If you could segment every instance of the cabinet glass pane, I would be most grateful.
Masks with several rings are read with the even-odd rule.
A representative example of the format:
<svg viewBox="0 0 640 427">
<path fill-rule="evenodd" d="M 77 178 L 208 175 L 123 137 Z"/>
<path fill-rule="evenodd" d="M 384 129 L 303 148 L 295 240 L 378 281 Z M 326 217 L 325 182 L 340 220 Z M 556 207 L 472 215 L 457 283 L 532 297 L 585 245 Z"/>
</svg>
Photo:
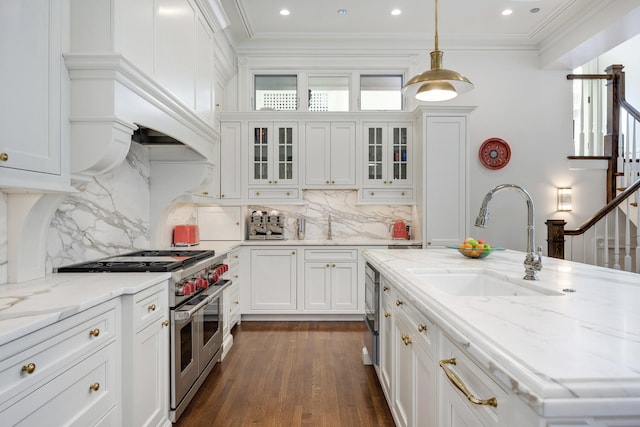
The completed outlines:
<svg viewBox="0 0 640 427">
<path fill-rule="evenodd" d="M 293 178 L 293 128 L 289 127 L 283 127 L 278 129 L 278 179 L 287 179 L 289 180 Z"/>
<path fill-rule="evenodd" d="M 382 179 L 383 146 L 382 145 L 382 128 L 368 128 L 368 179 L 374 180 L 378 180 Z"/>
<path fill-rule="evenodd" d="M 393 128 L 392 135 L 393 168 L 393 179 L 397 180 L 399 179 L 403 180 L 407 179 L 408 165 L 408 153 L 407 128 Z"/>
<path fill-rule="evenodd" d="M 268 132 L 268 128 L 264 127 L 254 128 L 254 154 L 253 158 L 254 166 L 254 179 L 267 179 L 267 174 L 268 168 L 267 164 L 268 160 L 268 141 L 269 137 Z"/>
</svg>

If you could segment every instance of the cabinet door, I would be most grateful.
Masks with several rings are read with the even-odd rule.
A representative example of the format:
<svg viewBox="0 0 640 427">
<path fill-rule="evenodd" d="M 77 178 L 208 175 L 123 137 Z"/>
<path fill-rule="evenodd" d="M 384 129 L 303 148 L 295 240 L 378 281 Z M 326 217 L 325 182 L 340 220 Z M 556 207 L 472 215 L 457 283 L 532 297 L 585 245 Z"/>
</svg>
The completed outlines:
<svg viewBox="0 0 640 427">
<path fill-rule="evenodd" d="M 297 158 L 298 136 L 298 128 L 296 123 L 275 123 L 274 128 L 273 171 L 273 184 L 295 184 L 298 182 L 297 175 Z"/>
<path fill-rule="evenodd" d="M 157 426 L 166 421 L 168 409 L 167 405 L 169 400 L 168 391 L 169 384 L 168 379 L 168 346 L 168 327 L 163 323 L 164 319 L 159 319 L 136 334 L 134 346 L 134 371 L 135 377 L 133 394 L 135 401 L 133 408 L 133 426 Z"/>
<path fill-rule="evenodd" d="M 48 0 L 35 0 L 27 2 L 20 0 L 4 0 L 0 17 L 0 50 L 3 54 L 0 80 L 3 86 L 0 98 L 0 127 L 2 134 L 0 145 L 0 187 L 20 187 L 51 188 L 65 183 L 57 180 L 62 177 L 64 161 L 61 154 L 63 145 L 62 112 L 63 101 L 60 96 L 64 93 L 62 82 L 66 71 L 62 63 L 61 46 L 63 7 L 61 2 Z"/>
<path fill-rule="evenodd" d="M 390 124 L 388 125 L 387 170 L 386 178 L 389 184 L 400 184 L 407 185 L 413 183 L 413 170 L 412 129 L 411 125 L 403 124 Z"/>
<path fill-rule="evenodd" d="M 296 265 L 297 251 L 293 249 L 252 249 L 251 253 L 250 278 L 251 308 L 255 310 L 293 310 L 297 309 L 296 298 Z"/>
<path fill-rule="evenodd" d="M 355 127 L 355 123 L 331 123 L 331 135 L 330 180 L 332 185 L 355 185 L 356 181 L 356 167 L 355 158 L 356 154 Z"/>
<path fill-rule="evenodd" d="M 357 291 L 357 263 L 346 263 L 331 263 L 331 309 L 338 311 L 352 311 L 357 310 L 358 306 Z"/>
<path fill-rule="evenodd" d="M 392 410 L 395 416 L 396 421 L 400 427 L 408 427 L 412 425 L 414 370 L 413 361 L 413 353 L 412 348 L 409 343 L 405 342 L 408 331 L 410 327 L 403 317 L 400 311 L 395 310 L 396 317 L 394 321 L 394 331 L 393 354 L 394 363 L 393 382 L 393 406 Z"/>
<path fill-rule="evenodd" d="M 241 135 L 241 128 L 240 123 L 223 123 L 221 127 L 220 160 L 220 199 L 237 199 L 241 198 Z"/>
<path fill-rule="evenodd" d="M 364 125 L 364 147 L 365 153 L 364 183 L 372 185 L 380 185 L 386 182 L 387 171 L 386 171 L 388 151 L 385 144 L 387 128 L 385 125 L 372 124 Z"/>
<path fill-rule="evenodd" d="M 304 310 L 327 310 L 331 309 L 331 279 L 332 273 L 331 264 L 326 262 L 306 262 L 305 265 L 303 288 L 304 286 Z"/>
<path fill-rule="evenodd" d="M 331 127 L 330 123 L 324 122 L 307 123 L 305 135 L 305 164 L 304 168 L 305 180 L 305 185 L 317 186 L 321 186 L 330 184 L 331 168 Z"/>
<path fill-rule="evenodd" d="M 467 197 L 466 190 L 467 186 L 466 167 L 466 117 L 426 117 L 425 129 L 426 147 L 426 174 L 424 206 L 424 240 L 428 245 L 436 246 L 456 245 L 466 237 Z M 442 185 L 446 180 L 446 188 Z"/>
<path fill-rule="evenodd" d="M 393 400 L 391 392 L 392 388 L 393 360 L 394 329 L 393 319 L 394 321 L 393 307 L 383 300 L 381 313 L 379 333 L 380 337 L 379 370 L 380 381 L 383 389 L 387 397 L 388 401 L 392 402 Z"/>
<path fill-rule="evenodd" d="M 249 174 L 249 180 L 250 184 L 266 184 L 273 180 L 273 172 L 270 166 L 270 160 L 273 156 L 273 143 L 269 142 L 273 140 L 273 127 L 271 123 L 249 123 L 249 130 L 250 145 L 249 154 L 250 159 Z"/>
</svg>

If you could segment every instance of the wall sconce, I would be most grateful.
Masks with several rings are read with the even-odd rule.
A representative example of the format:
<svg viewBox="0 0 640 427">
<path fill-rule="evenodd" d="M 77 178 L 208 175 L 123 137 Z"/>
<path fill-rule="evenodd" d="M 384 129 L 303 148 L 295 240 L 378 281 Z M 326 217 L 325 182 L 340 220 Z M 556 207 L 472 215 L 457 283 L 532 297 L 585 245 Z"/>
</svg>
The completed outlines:
<svg viewBox="0 0 640 427">
<path fill-rule="evenodd" d="M 572 211 L 572 187 L 567 187 L 565 188 L 557 188 L 557 211 L 563 211 L 567 212 Z"/>
</svg>

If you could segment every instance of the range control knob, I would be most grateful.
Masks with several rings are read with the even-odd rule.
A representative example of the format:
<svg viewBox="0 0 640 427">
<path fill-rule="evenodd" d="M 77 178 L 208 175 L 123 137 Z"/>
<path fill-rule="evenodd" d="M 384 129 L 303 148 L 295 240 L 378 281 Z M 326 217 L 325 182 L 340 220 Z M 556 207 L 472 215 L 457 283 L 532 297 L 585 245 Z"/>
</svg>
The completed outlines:
<svg viewBox="0 0 640 427">
<path fill-rule="evenodd" d="M 208 280 L 203 277 L 200 277 L 195 280 L 195 284 L 197 289 L 207 289 L 209 285 L 209 284 Z"/>
</svg>

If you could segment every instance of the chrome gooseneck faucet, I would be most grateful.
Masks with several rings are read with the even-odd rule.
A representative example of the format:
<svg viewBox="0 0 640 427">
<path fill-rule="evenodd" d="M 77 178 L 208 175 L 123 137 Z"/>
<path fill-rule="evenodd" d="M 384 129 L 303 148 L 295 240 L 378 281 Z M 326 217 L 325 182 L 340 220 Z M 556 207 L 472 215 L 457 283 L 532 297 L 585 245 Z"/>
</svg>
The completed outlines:
<svg viewBox="0 0 640 427">
<path fill-rule="evenodd" d="M 517 191 L 526 199 L 528 215 L 527 230 L 527 254 L 524 262 L 525 272 L 524 280 L 538 280 L 537 274 L 542 268 L 542 264 L 541 257 L 542 249 L 538 248 L 537 253 L 534 253 L 535 242 L 534 215 L 534 205 L 531 197 L 527 191 L 518 185 L 510 184 L 500 184 L 489 191 L 484 198 L 478 215 L 476 219 L 475 226 L 483 228 L 487 227 L 489 214 L 488 205 L 494 194 L 506 188 L 509 188 Z"/>
</svg>

